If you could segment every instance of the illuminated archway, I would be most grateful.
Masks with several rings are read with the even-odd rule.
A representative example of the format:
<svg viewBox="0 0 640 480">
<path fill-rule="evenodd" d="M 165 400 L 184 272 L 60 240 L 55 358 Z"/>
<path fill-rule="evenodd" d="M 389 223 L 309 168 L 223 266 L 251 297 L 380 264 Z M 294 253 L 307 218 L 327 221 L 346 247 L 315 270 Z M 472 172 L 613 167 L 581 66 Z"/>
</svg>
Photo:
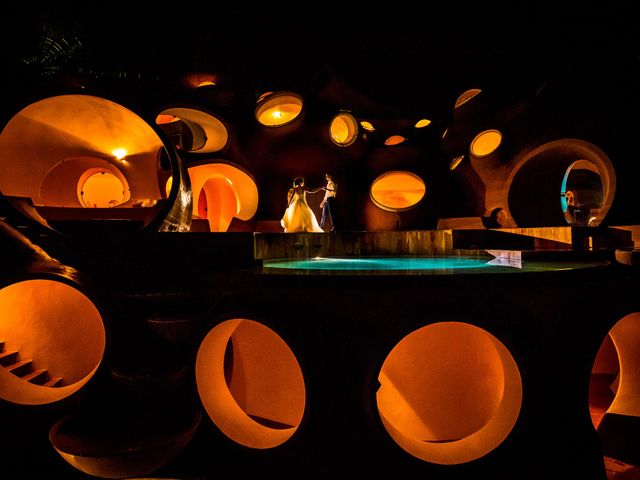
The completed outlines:
<svg viewBox="0 0 640 480">
<path fill-rule="evenodd" d="M 271 329 L 255 321 L 244 319 L 232 319 L 220 323 L 208 333 L 199 348 L 196 361 L 196 381 L 200 398 L 209 416 L 222 432 L 232 440 L 244 446 L 259 449 L 271 448 L 286 442 L 296 431 L 304 415 L 306 397 L 303 375 L 294 354 L 286 343 Z"/>
<path fill-rule="evenodd" d="M 357 120 L 349 113 L 342 112 L 334 117 L 330 125 L 330 135 L 332 140 L 336 145 L 344 147 L 351 145 L 356 141 L 359 129 Z"/>
<path fill-rule="evenodd" d="M 261 100 L 256 107 L 255 116 L 260 124 L 271 127 L 280 127 L 288 124 L 294 121 L 302 113 L 303 101 L 299 95 L 289 92 L 280 92 L 270 94 Z"/>
<path fill-rule="evenodd" d="M 123 181 L 123 176 L 118 177 L 108 170 L 102 169 L 91 169 L 82 175 L 78 183 L 78 197 L 82 205 L 89 208 L 110 208 L 118 206 L 124 203 L 128 200 L 129 192 L 128 186 Z"/>
<path fill-rule="evenodd" d="M 404 337 L 391 351 L 383 363 L 378 379 L 380 384 L 376 397 L 379 414 L 386 430 L 399 446 L 412 455 L 425 461 L 441 464 L 461 464 L 480 458 L 499 446 L 512 430 L 519 415 L 522 397 L 522 383 L 516 362 L 504 345 L 487 331 L 469 324 L 454 322 L 442 322 L 423 327 Z"/>
<path fill-rule="evenodd" d="M 385 210 L 396 212 L 406 210 L 414 207 L 422 200 L 426 193 L 426 187 L 424 181 L 419 177 L 411 172 L 403 171 L 391 171 L 383 174 L 376 178 L 372 184 L 370 190 L 370 196 L 375 205 Z"/>
<path fill-rule="evenodd" d="M 602 180 L 597 167 L 594 163 L 584 160 L 578 160 L 569 166 L 563 178 L 560 195 L 561 207 L 567 223 L 576 226 L 596 226 L 603 219 L 598 217 L 604 199 Z"/>
<path fill-rule="evenodd" d="M 221 163 L 211 163 L 188 168 L 189 174 L 194 195 L 193 210 L 194 217 L 207 218 L 211 232 L 226 232 L 233 218 L 238 218 L 242 220 L 249 220 L 255 215 L 258 205 L 258 191 L 255 181 L 247 173 L 232 165 Z"/>
<path fill-rule="evenodd" d="M 0 398 L 17 404 L 36 405 L 52 403 L 67 397 L 81 389 L 93 376 L 102 360 L 105 348 L 106 338 L 102 317 L 92 302 L 77 289 L 58 281 L 38 279 L 21 281 L 0 289 Z"/>
<path fill-rule="evenodd" d="M 226 147 L 229 137 L 228 130 L 224 123 L 212 114 L 195 108 L 170 108 L 162 111 L 156 118 L 156 122 L 159 126 L 172 140 L 179 149 L 186 151 L 200 153 L 213 153 L 221 151 Z"/>
<path fill-rule="evenodd" d="M 585 221 L 592 226 L 599 225 L 605 218 L 614 200 L 616 189 L 616 172 L 608 156 L 595 145 L 578 139 L 562 139 L 543 144 L 517 159 L 506 181 L 507 195 L 504 204 L 508 204 L 508 212 L 518 227 L 553 226 L 567 225 L 562 194 L 566 189 L 565 179 L 572 165 L 587 166 L 590 173 L 596 170 L 602 184 L 602 199 L 600 208 L 590 208 Z M 535 198 L 535 202 L 530 201 Z"/>
</svg>

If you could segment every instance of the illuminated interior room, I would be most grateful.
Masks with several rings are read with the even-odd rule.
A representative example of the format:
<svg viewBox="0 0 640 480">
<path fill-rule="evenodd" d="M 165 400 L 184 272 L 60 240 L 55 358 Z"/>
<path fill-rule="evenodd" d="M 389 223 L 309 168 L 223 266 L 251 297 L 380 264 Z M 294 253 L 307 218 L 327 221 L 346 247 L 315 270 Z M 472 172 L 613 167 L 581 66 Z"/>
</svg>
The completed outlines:
<svg viewBox="0 0 640 480">
<path fill-rule="evenodd" d="M 215 12 L 106 4 L 87 6 L 50 5 L 34 16 L 25 5 L 6 14 L 15 31 L 0 51 L 4 69 L 0 97 L 0 325 L 0 478 L 181 479 L 276 477 L 343 478 L 346 471 L 363 478 L 523 479 L 640 480 L 640 300 L 637 115 L 640 110 L 640 43 L 631 13 L 603 5 L 568 11 L 516 5 L 470 12 L 452 5 L 425 14 L 417 9 L 311 9 L 308 23 L 291 10 L 218 5 Z"/>
</svg>

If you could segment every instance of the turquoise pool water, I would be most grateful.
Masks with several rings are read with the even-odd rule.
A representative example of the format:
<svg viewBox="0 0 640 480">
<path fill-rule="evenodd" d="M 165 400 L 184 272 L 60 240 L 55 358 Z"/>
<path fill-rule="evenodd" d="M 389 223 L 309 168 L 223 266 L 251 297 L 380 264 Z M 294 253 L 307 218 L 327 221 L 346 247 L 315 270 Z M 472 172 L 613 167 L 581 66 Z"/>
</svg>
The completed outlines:
<svg viewBox="0 0 640 480">
<path fill-rule="evenodd" d="M 267 260 L 263 261 L 263 271 L 269 273 L 284 272 L 294 273 L 298 272 L 337 273 L 397 273 L 422 274 L 499 273 L 534 272 L 543 272 L 587 268 L 608 265 L 606 261 L 556 261 L 524 260 L 509 258 L 475 257 L 344 257 L 340 258 L 332 257 L 315 257 L 317 258 L 297 259 Z"/>
</svg>

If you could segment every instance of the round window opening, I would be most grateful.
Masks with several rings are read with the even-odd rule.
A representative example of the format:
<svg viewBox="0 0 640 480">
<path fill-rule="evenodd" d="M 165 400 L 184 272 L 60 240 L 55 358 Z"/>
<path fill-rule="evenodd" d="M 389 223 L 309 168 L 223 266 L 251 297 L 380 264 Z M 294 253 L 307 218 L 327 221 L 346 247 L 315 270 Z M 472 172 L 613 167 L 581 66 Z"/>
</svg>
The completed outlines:
<svg viewBox="0 0 640 480">
<path fill-rule="evenodd" d="M 330 127 L 330 135 L 332 140 L 336 145 L 344 147 L 351 145 L 356 141 L 359 129 L 358 127 L 358 123 L 352 115 L 348 113 L 339 113 L 332 121 Z"/>
<path fill-rule="evenodd" d="M 412 332 L 395 345 L 383 363 L 378 378 L 380 385 L 376 395 L 377 407 L 384 427 L 396 443 L 409 454 L 428 462 L 440 464 L 461 464 L 480 458 L 499 446 L 511 431 L 519 415 L 522 397 L 522 384 L 517 364 L 505 346 L 487 331 L 469 324 L 457 322 L 441 322 L 426 326 Z"/>
<path fill-rule="evenodd" d="M 302 97 L 292 93 L 285 93 L 277 94 L 275 93 L 268 96 L 258 104 L 255 114 L 257 121 L 263 125 L 271 127 L 278 127 L 286 125 L 294 121 L 300 115 L 303 105 Z"/>
<path fill-rule="evenodd" d="M 403 171 L 392 171 L 379 176 L 372 184 L 370 192 L 371 198 L 374 204 L 380 208 L 390 211 L 400 211 L 407 210 L 416 206 L 424 197 L 426 193 L 426 187 L 424 181 L 419 177 L 411 172 Z"/>
<path fill-rule="evenodd" d="M 80 201 L 83 206 L 89 208 L 112 208 L 123 204 L 127 199 L 127 189 L 122 180 L 117 176 L 107 170 L 101 170 L 91 174 L 85 179 L 81 179 L 82 184 L 80 188 Z"/>
</svg>

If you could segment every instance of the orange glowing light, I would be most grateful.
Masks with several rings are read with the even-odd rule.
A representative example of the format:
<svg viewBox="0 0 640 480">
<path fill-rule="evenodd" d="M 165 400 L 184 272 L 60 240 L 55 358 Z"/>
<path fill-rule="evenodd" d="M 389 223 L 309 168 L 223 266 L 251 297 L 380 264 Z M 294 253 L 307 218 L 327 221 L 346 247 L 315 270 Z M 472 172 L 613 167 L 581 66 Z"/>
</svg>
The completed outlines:
<svg viewBox="0 0 640 480">
<path fill-rule="evenodd" d="M 196 360 L 196 384 L 201 401 L 209 416 L 222 432 L 232 440 L 244 446 L 259 449 L 273 448 L 287 441 L 295 433 L 303 417 L 306 399 L 304 379 L 295 355 L 285 341 L 272 330 L 257 322 L 246 319 L 232 319 L 220 323 L 208 333 L 199 348 Z"/>
<path fill-rule="evenodd" d="M 406 141 L 406 138 L 400 135 L 392 135 L 385 140 L 384 144 L 388 146 L 393 146 L 401 144 Z"/>
<path fill-rule="evenodd" d="M 485 130 L 477 135 L 473 140 L 470 147 L 471 153 L 477 157 L 482 157 L 490 155 L 497 150 L 501 143 L 502 137 L 501 133 L 497 130 Z"/>
<path fill-rule="evenodd" d="M 275 93 L 268 96 L 259 103 L 256 109 L 255 115 L 257 120 L 263 125 L 273 127 L 285 126 L 295 120 L 300 115 L 303 105 L 302 97 L 292 93 L 285 92 L 283 93 Z"/>
<path fill-rule="evenodd" d="M 469 89 L 461 94 L 458 98 L 455 103 L 454 108 L 455 109 L 466 103 L 480 93 L 481 93 L 481 89 Z"/>
<path fill-rule="evenodd" d="M 158 114 L 156 118 L 155 123 L 159 125 L 172 123 L 175 122 L 179 121 L 179 118 L 173 115 L 163 114 Z"/>
<path fill-rule="evenodd" d="M 330 125 L 330 135 L 333 142 L 337 145 L 345 147 L 351 145 L 356 141 L 358 134 L 358 123 L 354 117 L 351 114 L 342 112 L 338 114 L 332 121 Z"/>
<path fill-rule="evenodd" d="M 414 127 L 419 129 L 422 128 L 426 127 L 431 124 L 431 120 L 427 119 L 422 119 L 418 120 L 414 126 Z"/>
<path fill-rule="evenodd" d="M 402 211 L 413 207 L 421 201 L 426 193 L 426 187 L 424 181 L 419 177 L 411 172 L 403 171 L 392 171 L 383 174 L 373 181 L 370 192 L 371 198 L 375 205 L 385 210 L 392 211 Z"/>
<path fill-rule="evenodd" d="M 374 125 L 371 122 L 367 121 L 361 121 L 360 124 L 362 127 L 364 129 L 368 131 L 373 132 L 375 129 Z"/>
<path fill-rule="evenodd" d="M 453 465 L 469 462 L 485 455 L 496 448 L 510 433 L 519 415 L 522 398 L 522 383 L 516 362 L 502 343 L 487 331 L 469 324 L 454 322 L 440 322 L 423 327 L 410 333 L 395 346 L 384 361 L 378 377 L 380 385 L 376 397 L 379 414 L 388 433 L 406 452 L 429 463 Z"/>
<path fill-rule="evenodd" d="M 196 85 L 196 89 L 197 88 L 209 86 L 215 86 L 216 84 L 215 82 L 211 81 L 203 81 Z"/>
<path fill-rule="evenodd" d="M 195 166 L 188 169 L 192 189 L 194 193 L 193 212 L 194 217 L 207 218 L 211 232 L 223 232 L 227 230 L 233 218 L 238 218 L 242 220 L 248 220 L 254 216 L 257 210 L 258 202 L 258 191 L 255 181 L 246 173 L 233 165 L 218 163 Z"/>
<path fill-rule="evenodd" d="M 273 94 L 275 92 L 271 91 L 267 91 L 259 95 L 258 100 L 257 98 L 257 103 L 259 103 L 267 97 Z"/>
<path fill-rule="evenodd" d="M 127 155 L 127 150 L 123 148 L 117 148 L 113 150 L 112 149 L 112 153 L 116 159 L 121 160 Z"/>
<path fill-rule="evenodd" d="M 451 161 L 450 166 L 450 171 L 452 171 L 456 169 L 464 159 L 464 155 L 461 155 L 456 157 Z"/>
<path fill-rule="evenodd" d="M 110 208 L 118 206 L 126 201 L 126 196 L 125 187 L 120 179 L 108 170 L 103 170 L 92 174 L 84 180 L 80 188 L 80 200 L 83 206 L 93 208 Z"/>
</svg>

